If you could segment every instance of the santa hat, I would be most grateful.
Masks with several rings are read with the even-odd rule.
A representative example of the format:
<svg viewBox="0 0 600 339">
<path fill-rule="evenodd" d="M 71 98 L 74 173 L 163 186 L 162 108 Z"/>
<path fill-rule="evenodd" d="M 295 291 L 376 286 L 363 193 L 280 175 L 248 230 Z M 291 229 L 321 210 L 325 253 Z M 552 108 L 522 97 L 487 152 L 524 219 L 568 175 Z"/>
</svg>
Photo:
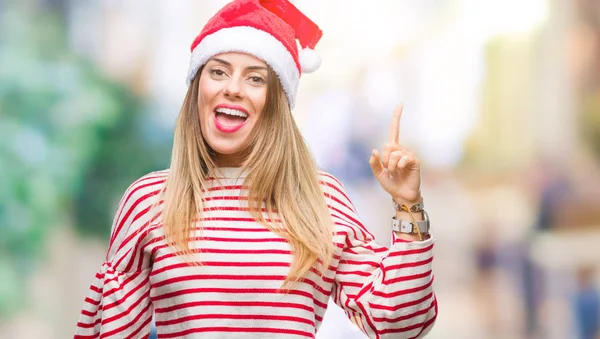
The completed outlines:
<svg viewBox="0 0 600 339">
<path fill-rule="evenodd" d="M 321 60 L 313 49 L 322 36 L 322 32 L 317 25 L 310 20 L 292 4 L 286 0 L 235 0 L 224 7 L 210 19 L 191 45 L 191 57 L 187 80 L 188 85 L 192 82 L 200 67 L 217 54 L 229 52 L 243 52 L 254 56 L 262 60 L 271 67 L 278 76 L 289 102 L 290 106 L 294 106 L 298 86 L 301 73 L 309 73 L 314 71 L 320 66 Z M 296 39 L 302 48 L 299 53 Z"/>
</svg>

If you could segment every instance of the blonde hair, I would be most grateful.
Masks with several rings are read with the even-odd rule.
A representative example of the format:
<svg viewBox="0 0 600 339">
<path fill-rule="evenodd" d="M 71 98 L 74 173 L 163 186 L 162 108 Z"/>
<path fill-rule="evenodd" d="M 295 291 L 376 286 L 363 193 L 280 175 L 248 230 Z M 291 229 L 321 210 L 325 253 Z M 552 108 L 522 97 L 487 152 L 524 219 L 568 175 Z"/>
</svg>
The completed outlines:
<svg viewBox="0 0 600 339">
<path fill-rule="evenodd" d="M 303 278 L 312 267 L 317 268 L 322 273 L 327 269 L 333 253 L 332 222 L 319 181 L 317 168 L 309 150 L 294 120 L 285 94 L 276 74 L 269 68 L 266 103 L 260 118 L 251 133 L 250 143 L 245 152 L 244 170 L 248 172 L 243 185 L 248 187 L 248 201 L 250 212 L 256 221 L 288 240 L 292 248 L 293 258 L 289 273 L 282 287 L 287 287 Z M 202 67 L 188 89 L 175 129 L 171 165 L 162 196 L 164 202 L 162 218 L 167 242 L 186 257 L 192 255 L 190 240 L 195 219 L 199 217 L 203 206 L 202 192 L 207 178 L 215 175 L 216 164 L 213 159 L 214 153 L 205 141 L 201 131 L 198 107 L 198 90 Z M 263 203 L 271 222 L 267 222 L 261 210 Z"/>
</svg>

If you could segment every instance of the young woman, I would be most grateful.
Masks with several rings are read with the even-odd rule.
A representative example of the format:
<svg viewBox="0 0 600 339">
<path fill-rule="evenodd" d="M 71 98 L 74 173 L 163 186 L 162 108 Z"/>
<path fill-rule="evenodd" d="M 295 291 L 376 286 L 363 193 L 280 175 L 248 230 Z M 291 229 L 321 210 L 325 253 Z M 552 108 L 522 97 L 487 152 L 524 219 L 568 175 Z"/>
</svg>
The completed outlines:
<svg viewBox="0 0 600 339">
<path fill-rule="evenodd" d="M 395 111 L 388 143 L 371 157 L 370 164 L 376 179 L 391 196 L 396 209 L 390 249 L 377 244 L 361 222 L 341 183 L 328 173 L 318 171 L 291 113 L 300 75 L 319 66 L 313 49 L 321 36 L 319 28 L 287 1 L 236 0 L 222 8 L 207 24 L 192 45 L 188 90 L 176 127 L 170 170 L 151 173 L 134 182 L 122 197 L 114 222 L 107 257 L 89 291 L 76 330 L 75 338 L 147 338 L 153 315 L 159 338 L 197 337 L 206 338 L 313 338 L 323 318 L 330 297 L 345 310 L 349 318 L 371 338 L 414 338 L 424 336 L 431 328 L 438 312 L 432 286 L 433 242 L 428 235 L 429 225 L 420 194 L 420 164 L 414 154 L 397 143 L 402 106 Z M 304 49 L 298 52 L 296 39 Z"/>
</svg>

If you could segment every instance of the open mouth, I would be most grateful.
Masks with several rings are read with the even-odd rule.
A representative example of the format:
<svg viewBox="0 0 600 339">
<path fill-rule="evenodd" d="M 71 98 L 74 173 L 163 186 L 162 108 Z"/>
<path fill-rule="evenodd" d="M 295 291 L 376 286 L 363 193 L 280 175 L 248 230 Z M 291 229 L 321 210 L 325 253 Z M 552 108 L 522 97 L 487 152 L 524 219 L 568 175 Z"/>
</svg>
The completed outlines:
<svg viewBox="0 0 600 339">
<path fill-rule="evenodd" d="M 241 110 L 231 108 L 219 107 L 214 110 L 215 118 L 215 124 L 218 129 L 224 132 L 233 132 L 238 130 L 244 125 L 248 118 L 248 114 Z"/>
</svg>

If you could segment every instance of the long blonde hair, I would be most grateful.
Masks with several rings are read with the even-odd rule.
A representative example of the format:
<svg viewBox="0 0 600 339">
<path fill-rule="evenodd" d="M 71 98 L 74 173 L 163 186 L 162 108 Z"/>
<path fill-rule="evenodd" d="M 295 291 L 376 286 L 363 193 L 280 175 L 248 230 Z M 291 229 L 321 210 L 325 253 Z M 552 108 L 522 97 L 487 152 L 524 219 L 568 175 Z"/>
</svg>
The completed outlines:
<svg viewBox="0 0 600 339">
<path fill-rule="evenodd" d="M 316 164 L 294 120 L 285 94 L 276 74 L 269 68 L 266 105 L 252 132 L 249 145 L 245 152 L 244 170 L 248 172 L 243 185 L 248 187 L 248 201 L 251 214 L 256 221 L 288 240 L 293 250 L 293 259 L 289 273 L 282 287 L 287 287 L 303 278 L 312 267 L 323 273 L 327 269 L 333 253 L 332 222 L 319 182 Z M 192 227 L 197 227 L 194 222 L 204 208 L 202 192 L 207 178 L 215 175 L 216 164 L 213 159 L 214 152 L 205 141 L 201 131 L 198 107 L 198 90 L 202 67 L 188 89 L 175 129 L 171 165 L 162 196 L 164 202 L 162 218 L 167 242 L 186 256 L 193 255 L 190 246 Z M 266 221 L 260 208 L 263 204 L 272 222 Z"/>
</svg>

